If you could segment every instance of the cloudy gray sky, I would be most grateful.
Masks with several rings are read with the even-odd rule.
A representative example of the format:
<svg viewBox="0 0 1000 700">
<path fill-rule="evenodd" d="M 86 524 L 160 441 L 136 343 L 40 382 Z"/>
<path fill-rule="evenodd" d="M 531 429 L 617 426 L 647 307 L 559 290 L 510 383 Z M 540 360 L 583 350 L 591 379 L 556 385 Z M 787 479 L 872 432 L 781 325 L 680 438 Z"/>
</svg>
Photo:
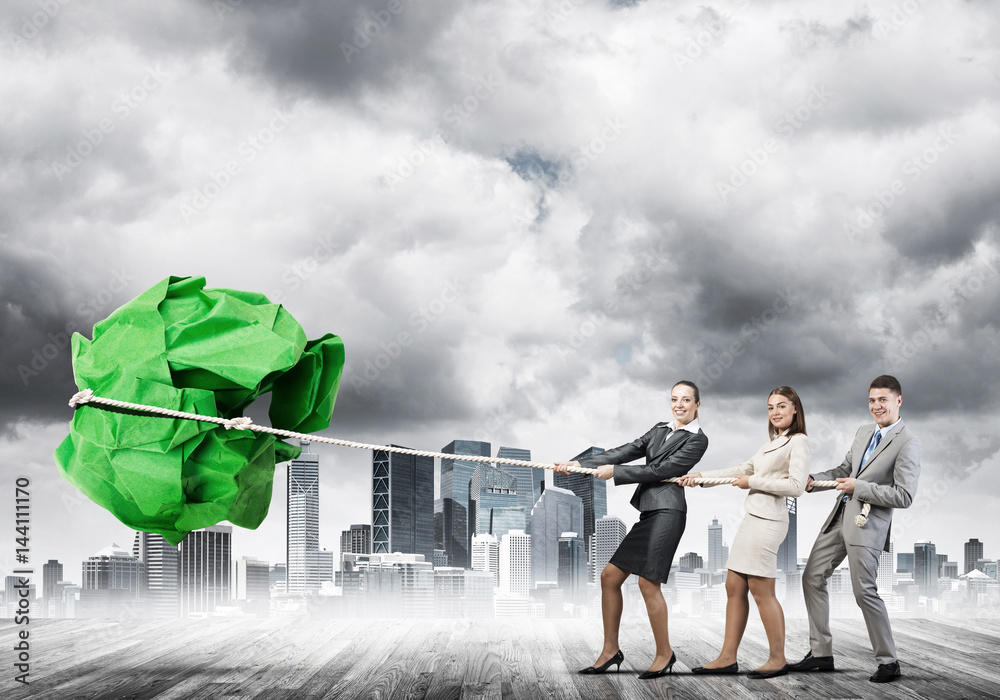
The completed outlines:
<svg viewBox="0 0 1000 700">
<path fill-rule="evenodd" d="M 866 412 L 867 384 L 886 371 L 903 381 L 905 419 L 924 441 L 923 475 L 913 511 L 893 524 L 897 551 L 927 537 L 958 561 L 964 540 L 979 536 L 991 557 L 999 556 L 998 313 L 1000 306 L 1000 8 L 989 2 L 610 2 L 606 0 L 257 2 L 172 0 L 155 4 L 14 0 L 0 10 L 0 488 L 12 492 L 16 475 L 33 478 L 35 562 L 58 557 L 77 581 L 80 560 L 114 540 L 127 545 L 132 533 L 61 480 L 50 455 L 66 431 L 73 385 L 66 327 L 89 334 L 94 321 L 168 275 L 205 275 L 209 286 L 261 291 L 285 305 L 313 337 L 332 331 L 345 339 L 348 363 L 329 436 L 438 449 L 457 437 L 531 449 L 538 460 L 563 460 L 590 445 L 616 446 L 666 418 L 666 395 L 675 379 L 694 378 L 703 388 L 702 424 L 712 443 L 701 466 L 724 467 L 748 457 L 765 438 L 765 393 L 777 384 L 792 384 L 805 400 L 816 471 L 838 464 Z M 340 529 L 369 518 L 370 454 L 322 446 L 322 545 L 335 550 Z M 688 528 L 680 550 L 707 550 L 706 524 L 717 513 L 733 538 L 743 494 L 723 488 L 691 493 Z M 234 553 L 284 559 L 284 470 L 280 467 L 271 515 L 259 531 L 236 531 Z M 805 555 L 834 498 L 828 493 L 800 501 L 800 557 Z M 631 524 L 628 488 L 610 489 L 609 509 Z M 401 332 L 412 341 L 396 353 Z"/>
</svg>

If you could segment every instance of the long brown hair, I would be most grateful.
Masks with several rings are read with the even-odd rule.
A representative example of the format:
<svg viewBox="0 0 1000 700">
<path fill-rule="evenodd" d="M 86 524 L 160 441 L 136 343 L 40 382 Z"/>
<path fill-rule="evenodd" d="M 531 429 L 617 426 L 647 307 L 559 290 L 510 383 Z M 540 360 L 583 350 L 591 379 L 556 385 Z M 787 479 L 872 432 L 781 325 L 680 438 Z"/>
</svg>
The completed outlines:
<svg viewBox="0 0 1000 700">
<path fill-rule="evenodd" d="M 799 433 L 806 434 L 806 425 L 804 411 L 801 400 L 793 388 L 786 386 L 779 386 L 774 389 L 768 394 L 768 398 L 775 395 L 783 397 L 791 401 L 796 411 L 791 424 L 788 429 L 789 436 Z M 780 433 L 768 418 L 768 435 L 771 440 L 778 436 Z"/>
</svg>

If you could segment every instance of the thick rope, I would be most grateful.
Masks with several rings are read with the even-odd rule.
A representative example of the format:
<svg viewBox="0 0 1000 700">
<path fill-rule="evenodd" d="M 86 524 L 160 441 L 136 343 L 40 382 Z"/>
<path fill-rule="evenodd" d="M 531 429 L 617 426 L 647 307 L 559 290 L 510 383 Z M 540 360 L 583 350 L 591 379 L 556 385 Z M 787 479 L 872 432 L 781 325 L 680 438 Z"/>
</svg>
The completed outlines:
<svg viewBox="0 0 1000 700">
<path fill-rule="evenodd" d="M 372 450 L 427 457 L 475 462 L 501 464 L 555 470 L 555 464 L 506 458 L 469 455 L 460 455 L 356 442 L 272 428 L 255 424 L 249 416 L 243 416 L 230 419 L 207 416 L 147 405 L 131 403 L 97 396 L 89 388 L 75 394 L 69 401 L 69 406 L 73 408 L 91 403 L 99 404 L 182 419 L 214 423 L 222 426 L 226 429 L 249 430 L 309 441 L 359 449 Z M 734 477 L 708 478 L 701 477 L 692 480 L 701 485 L 721 485 L 734 483 Z M 871 504 L 865 502 L 861 514 L 854 519 L 860 528 L 866 523 Z M 596 475 L 597 470 L 583 467 L 564 467 L 571 472 Z M 838 481 L 813 481 L 814 487 L 836 488 Z M 663 480 L 666 482 L 679 483 L 680 477 Z"/>
</svg>

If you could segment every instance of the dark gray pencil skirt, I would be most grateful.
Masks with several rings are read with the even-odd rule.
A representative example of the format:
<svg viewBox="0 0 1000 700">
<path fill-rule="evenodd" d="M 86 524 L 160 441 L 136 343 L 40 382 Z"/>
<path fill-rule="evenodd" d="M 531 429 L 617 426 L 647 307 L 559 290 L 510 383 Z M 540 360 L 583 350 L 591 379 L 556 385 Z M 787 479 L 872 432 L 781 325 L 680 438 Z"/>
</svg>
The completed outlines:
<svg viewBox="0 0 1000 700">
<path fill-rule="evenodd" d="M 686 524 L 686 512 L 674 509 L 662 509 L 642 512 L 639 521 L 632 527 L 611 558 L 609 563 L 613 564 L 619 568 L 646 579 L 663 583 L 667 581 L 673 559 Z"/>
</svg>

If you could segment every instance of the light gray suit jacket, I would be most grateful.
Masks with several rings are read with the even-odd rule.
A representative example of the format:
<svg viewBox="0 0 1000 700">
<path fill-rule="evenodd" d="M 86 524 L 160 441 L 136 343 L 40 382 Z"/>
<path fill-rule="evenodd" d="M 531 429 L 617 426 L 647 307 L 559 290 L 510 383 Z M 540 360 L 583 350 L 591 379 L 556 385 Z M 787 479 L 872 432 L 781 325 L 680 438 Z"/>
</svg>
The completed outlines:
<svg viewBox="0 0 1000 700">
<path fill-rule="evenodd" d="M 663 480 L 684 475 L 700 460 L 708 446 L 708 439 L 700 428 L 697 434 L 684 430 L 672 431 L 668 423 L 658 423 L 644 435 L 629 443 L 579 460 L 581 465 L 590 468 L 610 464 L 617 465 L 614 469 L 614 481 L 616 485 L 631 483 L 639 484 L 629 503 L 641 511 L 664 509 L 674 509 L 686 512 L 686 502 L 683 488 L 675 483 L 663 483 Z M 621 464 L 645 456 L 647 461 L 645 465 L 633 465 Z"/>
<path fill-rule="evenodd" d="M 867 464 L 862 465 L 861 461 L 877 426 L 873 424 L 862 426 L 857 432 L 852 446 L 839 466 L 831 470 L 810 475 L 815 481 L 831 480 L 842 477 L 857 478 L 855 492 L 846 504 L 841 529 L 845 543 L 888 551 L 889 547 L 892 513 L 894 508 L 908 508 L 916 494 L 920 470 L 921 442 L 901 421 L 889 432 L 884 435 Z M 872 504 L 868 522 L 863 528 L 856 525 L 855 520 L 865 502 Z M 820 531 L 828 532 L 841 501 L 839 496 L 838 500 Z M 826 490 L 816 487 L 815 491 Z"/>
</svg>

